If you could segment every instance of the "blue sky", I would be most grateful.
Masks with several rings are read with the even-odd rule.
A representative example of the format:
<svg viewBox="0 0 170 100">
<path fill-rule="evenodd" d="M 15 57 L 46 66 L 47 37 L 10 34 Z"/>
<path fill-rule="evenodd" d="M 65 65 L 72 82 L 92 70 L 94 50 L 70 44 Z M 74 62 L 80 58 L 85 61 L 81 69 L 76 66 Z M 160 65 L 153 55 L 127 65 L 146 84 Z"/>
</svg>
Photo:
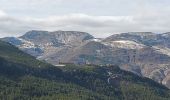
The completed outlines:
<svg viewBox="0 0 170 100">
<path fill-rule="evenodd" d="M 133 31 L 137 32 L 144 31 L 161 32 L 165 32 L 170 31 L 170 21 L 169 17 L 170 13 L 170 5 L 169 7 L 170 1 L 168 0 L 9 0 L 0 0 L 0 37 L 11 36 L 18 36 L 23 34 L 27 31 L 32 30 L 46 30 L 51 31 L 62 30 L 66 30 L 83 31 L 88 32 L 98 37 L 105 37 L 111 34 L 125 32 L 133 32 Z"/>
</svg>

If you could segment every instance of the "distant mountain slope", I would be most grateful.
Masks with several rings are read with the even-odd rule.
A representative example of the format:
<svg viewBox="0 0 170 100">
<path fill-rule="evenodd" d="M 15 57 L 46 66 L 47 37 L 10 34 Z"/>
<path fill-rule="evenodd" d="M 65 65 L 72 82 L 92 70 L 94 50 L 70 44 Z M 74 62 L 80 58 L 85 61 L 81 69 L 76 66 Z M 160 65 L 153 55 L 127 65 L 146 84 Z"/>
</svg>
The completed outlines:
<svg viewBox="0 0 170 100">
<path fill-rule="evenodd" d="M 169 100 L 170 96 L 170 90 L 163 86 L 151 80 L 146 78 L 142 78 L 131 73 L 119 69 L 119 67 L 113 66 L 86 66 L 68 65 L 64 67 L 60 68 L 51 65 L 37 60 L 33 57 L 29 55 L 24 53 L 15 47 L 7 43 L 0 41 L 0 95 L 0 99 L 5 100 L 15 100 L 13 99 L 26 100 L 30 99 L 33 100 L 49 100 L 47 99 L 54 100 L 89 100 L 87 99 L 94 100 L 110 100 L 108 99 L 117 100 L 156 100 Z"/>
<path fill-rule="evenodd" d="M 34 30 L 28 32 L 22 36 L 17 38 L 11 37 L 3 38 L 2 40 L 10 43 L 16 46 L 23 51 L 35 57 L 40 60 L 42 60 L 54 65 L 58 65 L 60 63 L 88 64 L 107 65 L 109 64 L 118 65 L 123 69 L 134 73 L 140 76 L 147 77 L 152 79 L 170 88 L 170 80 L 169 76 L 170 62 L 170 33 L 157 34 L 150 32 L 132 32 L 126 33 L 116 34 L 104 39 L 96 39 L 89 34 L 84 32 L 68 31 L 55 31 L 57 32 L 39 31 Z"/>
<path fill-rule="evenodd" d="M 158 34 L 150 32 L 128 32 L 130 33 L 125 33 L 117 34 L 110 36 L 103 40 L 105 41 L 109 41 L 122 40 L 129 40 L 144 44 L 144 45 L 151 46 L 155 46 L 160 45 L 168 47 L 170 47 L 170 33 L 166 33 Z"/>
<path fill-rule="evenodd" d="M 93 36 L 89 34 L 84 32 L 68 31 L 58 31 L 54 32 L 40 31 L 33 30 L 28 32 L 22 36 L 18 38 L 10 37 L 8 37 L 1 40 L 3 40 L 12 44 L 18 47 L 22 50 L 32 55 L 37 57 L 39 56 L 48 55 L 48 53 L 54 51 L 54 50 L 62 48 L 63 46 L 66 47 L 74 47 L 81 44 L 83 42 L 94 38 Z"/>
<path fill-rule="evenodd" d="M 50 43 L 55 46 L 58 46 L 58 44 L 68 44 L 73 45 L 78 44 L 84 41 L 95 38 L 89 34 L 84 32 L 68 31 L 58 31 L 52 32 L 42 31 L 38 31 L 32 30 L 34 31 L 30 31 L 25 34 L 19 38 L 29 41 L 30 41 L 37 45 L 50 44 Z"/>
<path fill-rule="evenodd" d="M 131 71 L 138 74 L 141 73 L 142 75 L 143 76 L 151 78 L 160 83 L 164 84 L 168 87 L 170 86 L 169 79 L 170 78 L 165 78 L 169 76 L 167 73 L 170 67 L 169 66 L 170 63 L 169 62 L 170 57 L 169 53 L 170 47 L 170 37 L 169 33 L 155 34 L 156 33 L 146 32 L 132 32 L 130 33 L 125 33 L 113 35 L 103 40 L 103 42 L 108 43 L 108 44 L 113 42 L 116 41 L 125 41 L 127 45 L 128 45 L 126 41 L 131 41 L 135 42 L 139 44 L 143 44 L 145 46 L 141 46 L 137 47 L 140 49 L 134 49 L 132 53 L 130 54 L 134 57 L 132 57 L 133 63 L 127 64 L 128 65 L 124 65 L 120 68 Z M 127 47 L 125 46 L 124 46 L 122 47 Z M 132 43 L 131 44 L 132 46 Z M 139 48 L 140 47 L 142 48 Z"/>
</svg>

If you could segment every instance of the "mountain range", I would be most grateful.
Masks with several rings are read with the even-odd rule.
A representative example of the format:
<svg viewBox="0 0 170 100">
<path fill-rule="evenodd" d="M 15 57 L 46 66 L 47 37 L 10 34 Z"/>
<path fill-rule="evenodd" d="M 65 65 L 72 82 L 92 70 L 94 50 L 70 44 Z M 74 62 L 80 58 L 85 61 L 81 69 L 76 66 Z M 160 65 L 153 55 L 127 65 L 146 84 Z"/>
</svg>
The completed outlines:
<svg viewBox="0 0 170 100">
<path fill-rule="evenodd" d="M 148 78 L 141 77 L 130 72 L 122 70 L 117 66 L 113 66 L 111 65 L 107 66 L 89 65 L 85 65 L 65 64 L 67 65 L 62 67 L 60 66 L 54 66 L 50 64 L 43 61 L 38 60 L 34 57 L 20 50 L 14 46 L 6 42 L 0 41 L 0 99 L 3 100 L 170 100 L 170 90 L 164 86 Z"/>
<path fill-rule="evenodd" d="M 7 37 L 0 40 L 2 40 L 16 46 L 21 50 L 35 57 L 39 60 L 47 62 L 55 66 L 57 66 L 62 63 L 63 64 L 75 64 L 82 65 L 91 64 L 103 66 L 104 65 L 118 65 L 121 69 L 132 72 L 141 77 L 146 77 L 151 79 L 170 88 L 170 33 L 164 33 L 158 34 L 150 32 L 131 32 L 125 33 L 115 34 L 106 38 L 101 38 L 99 39 L 94 37 L 88 33 L 84 32 L 70 31 L 57 31 L 53 32 L 32 30 L 26 33 L 22 36 L 18 37 Z"/>
</svg>

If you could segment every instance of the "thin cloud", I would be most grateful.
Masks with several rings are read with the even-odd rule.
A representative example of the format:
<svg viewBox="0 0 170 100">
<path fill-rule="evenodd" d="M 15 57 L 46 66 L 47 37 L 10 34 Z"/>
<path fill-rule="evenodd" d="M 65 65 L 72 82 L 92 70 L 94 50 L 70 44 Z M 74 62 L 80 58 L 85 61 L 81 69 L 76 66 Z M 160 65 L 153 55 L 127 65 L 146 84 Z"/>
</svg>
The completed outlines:
<svg viewBox="0 0 170 100">
<path fill-rule="evenodd" d="M 6 33 L 10 35 L 13 34 L 19 36 L 17 35 L 22 35 L 24 32 L 35 29 L 42 30 L 54 31 L 57 30 L 70 30 L 85 31 L 89 32 L 94 35 L 100 33 L 109 33 L 113 31 L 108 31 L 120 23 L 131 23 L 132 21 L 132 17 L 130 16 L 93 16 L 82 14 L 69 14 L 71 15 L 57 16 L 53 16 L 46 18 L 34 18 L 30 17 L 24 18 L 16 18 L 8 16 L 4 16 L 0 18 L 0 28 L 1 32 L 0 34 L 2 34 Z"/>
<path fill-rule="evenodd" d="M 30 30 L 45 30 L 49 31 L 64 30 L 79 31 L 83 31 L 88 32 L 95 36 L 100 37 L 105 37 L 111 34 L 125 32 L 147 31 L 154 32 L 165 32 L 170 31 L 169 26 L 170 28 L 170 20 L 168 16 L 170 15 L 170 7 L 166 5 L 168 5 L 169 0 L 165 0 L 160 2 L 159 0 L 136 0 L 132 2 L 131 0 L 105 0 L 107 1 L 99 0 L 85 0 L 81 0 L 83 1 L 77 0 L 44 0 L 40 2 L 40 0 L 23 0 L 13 0 L 17 2 L 11 2 L 4 0 L 1 1 L 0 8 L 4 10 L 0 10 L 0 37 L 9 36 L 17 36 L 21 35 Z M 33 16 L 37 14 L 39 16 Z M 18 6 L 15 5 L 18 4 Z"/>
</svg>

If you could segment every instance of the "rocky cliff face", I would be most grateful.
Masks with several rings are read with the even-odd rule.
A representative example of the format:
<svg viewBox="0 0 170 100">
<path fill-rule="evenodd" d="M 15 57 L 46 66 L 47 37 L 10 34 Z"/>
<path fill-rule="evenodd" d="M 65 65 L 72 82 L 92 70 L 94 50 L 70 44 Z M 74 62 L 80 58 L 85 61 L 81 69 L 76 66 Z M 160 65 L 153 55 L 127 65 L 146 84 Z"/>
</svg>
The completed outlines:
<svg viewBox="0 0 170 100">
<path fill-rule="evenodd" d="M 41 60 L 44 60 L 56 66 L 60 62 L 70 63 L 83 64 L 110 64 L 114 64 L 119 65 L 122 69 L 130 71 L 136 74 L 141 76 L 148 77 L 160 83 L 161 83 L 170 88 L 170 33 L 157 34 L 149 32 L 137 32 L 125 33 L 113 35 L 105 39 L 96 39 L 89 34 L 84 32 L 68 31 L 58 31 L 54 32 L 40 31 L 31 31 L 18 38 L 10 37 L 12 38 L 4 38 L 3 40 L 8 42 L 18 47 L 22 50 L 36 57 Z"/>
</svg>

